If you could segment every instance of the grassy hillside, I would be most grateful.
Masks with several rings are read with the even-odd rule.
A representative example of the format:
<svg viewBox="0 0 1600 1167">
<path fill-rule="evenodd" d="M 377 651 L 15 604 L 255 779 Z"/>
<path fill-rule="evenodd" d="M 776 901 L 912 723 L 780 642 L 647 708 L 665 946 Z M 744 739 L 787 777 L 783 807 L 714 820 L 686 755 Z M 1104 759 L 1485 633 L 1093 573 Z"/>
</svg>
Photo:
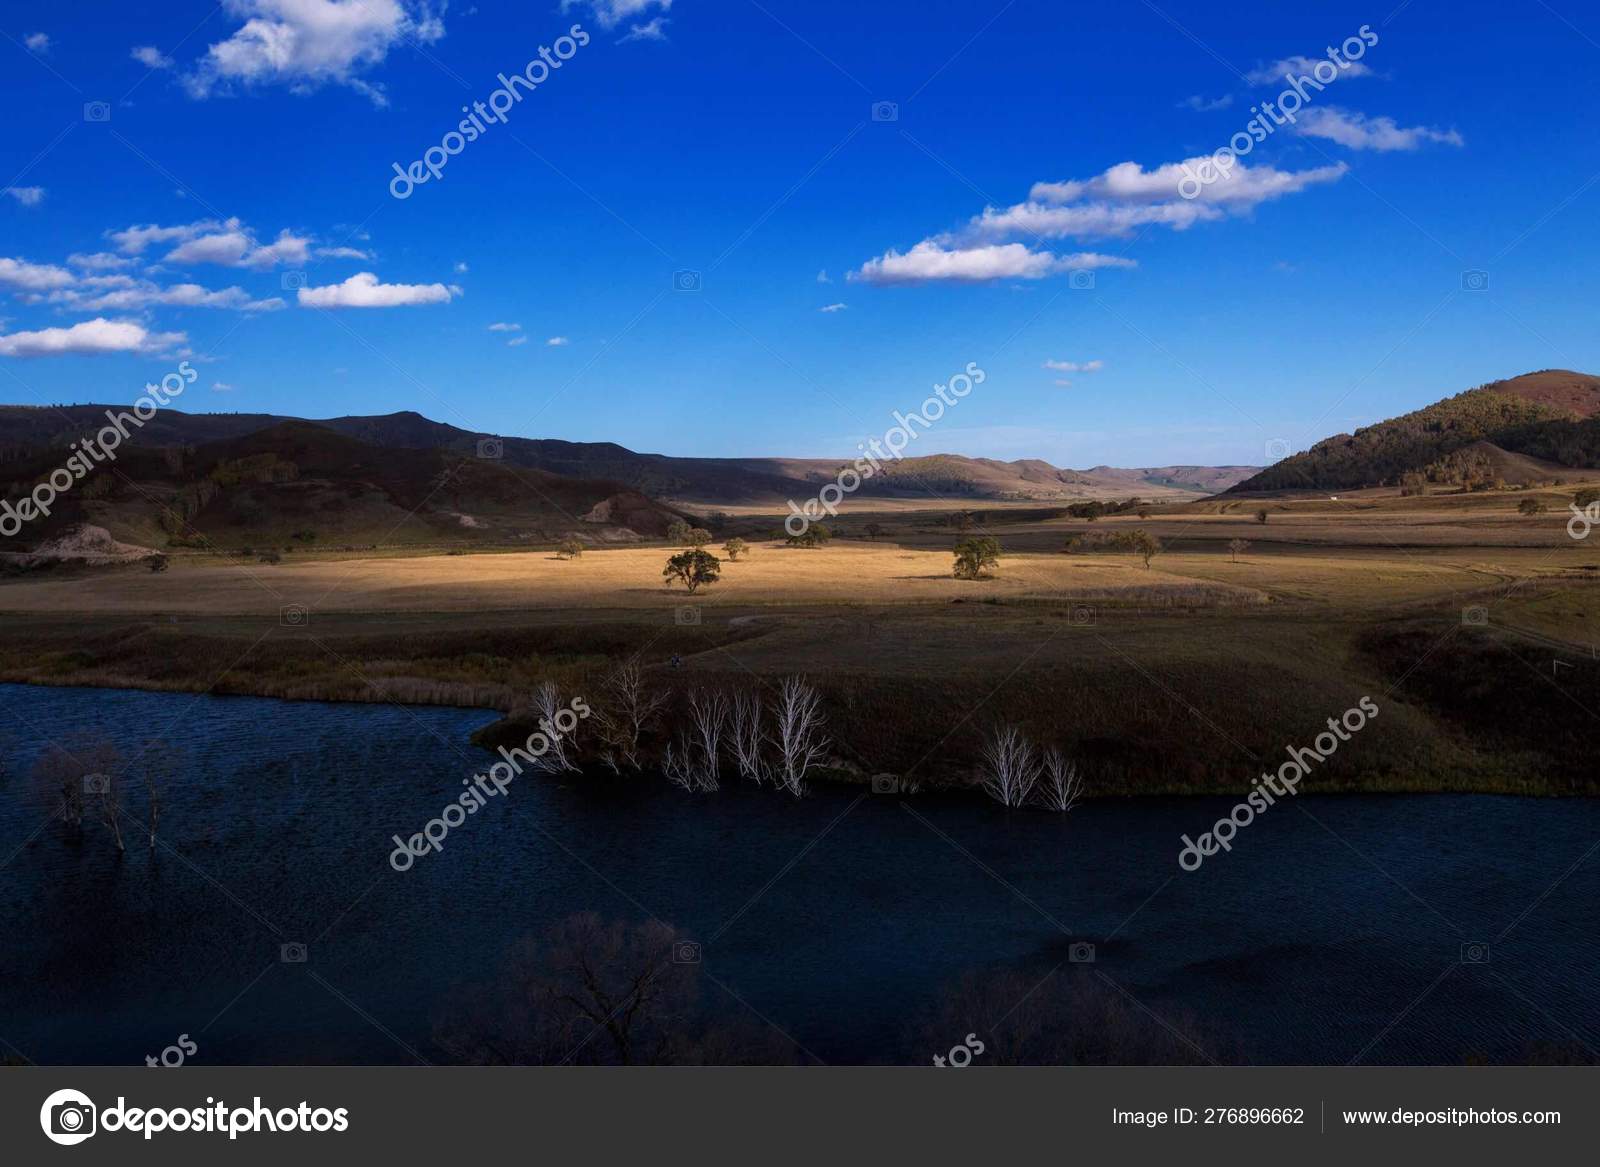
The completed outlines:
<svg viewBox="0 0 1600 1167">
<path fill-rule="evenodd" d="M 1471 485 L 1470 480 L 1492 481 L 1506 471 L 1498 452 L 1544 460 L 1559 466 L 1586 469 L 1600 464 L 1600 378 L 1564 371 L 1544 371 L 1466 391 L 1421 409 L 1347 434 L 1334 435 L 1230 488 L 1233 493 L 1295 489 L 1340 490 L 1399 484 L 1409 474 L 1427 481 Z M 1488 443 L 1492 449 L 1468 450 L 1478 443 Z"/>
</svg>

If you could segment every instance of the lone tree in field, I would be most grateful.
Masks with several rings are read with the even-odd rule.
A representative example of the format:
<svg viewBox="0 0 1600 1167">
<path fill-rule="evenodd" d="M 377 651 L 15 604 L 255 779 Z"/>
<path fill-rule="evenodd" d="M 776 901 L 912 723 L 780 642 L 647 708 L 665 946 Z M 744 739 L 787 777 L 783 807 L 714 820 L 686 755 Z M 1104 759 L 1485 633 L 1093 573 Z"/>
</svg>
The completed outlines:
<svg viewBox="0 0 1600 1167">
<path fill-rule="evenodd" d="M 662 573 L 669 589 L 674 581 L 682 581 L 691 595 L 701 586 L 716 582 L 720 574 L 720 560 L 706 551 L 694 549 L 670 557 Z"/>
<path fill-rule="evenodd" d="M 691 529 L 690 524 L 681 519 L 675 519 L 667 527 L 667 537 L 670 543 L 680 545 L 686 545 Z"/>
<path fill-rule="evenodd" d="M 728 540 L 724 545 L 724 549 L 730 561 L 737 561 L 742 556 L 748 553 L 749 547 L 744 539 L 736 537 Z"/>
<path fill-rule="evenodd" d="M 1239 555 L 1248 549 L 1250 545 L 1249 541 L 1237 538 L 1229 542 L 1228 546 L 1233 562 L 1237 564 Z"/>
<path fill-rule="evenodd" d="M 863 530 L 866 535 L 871 539 L 875 540 L 885 533 L 887 528 L 876 522 L 869 522 L 864 525 Z"/>
<path fill-rule="evenodd" d="M 979 537 L 965 540 L 955 546 L 954 576 L 959 579 L 976 580 L 984 577 L 984 569 L 998 565 L 1001 549 L 998 541 L 990 537 Z"/>
<path fill-rule="evenodd" d="M 712 538 L 711 532 L 703 528 L 694 527 L 689 530 L 685 539 L 686 544 L 693 548 L 702 548 L 708 545 Z"/>
<path fill-rule="evenodd" d="M 1153 557 L 1163 551 L 1164 547 L 1160 539 L 1141 529 L 1135 529 L 1119 536 L 1119 541 L 1133 553 L 1141 557 L 1147 570 Z"/>
<path fill-rule="evenodd" d="M 561 542 L 558 547 L 557 554 L 561 559 L 574 559 L 582 556 L 584 549 L 583 545 L 577 538 L 569 537 Z"/>
<path fill-rule="evenodd" d="M 1268 522 L 1269 514 L 1265 508 L 1261 508 L 1255 512 L 1255 518 L 1257 522 L 1264 525 Z"/>
<path fill-rule="evenodd" d="M 1527 498 L 1520 501 L 1518 505 L 1519 514 L 1530 516 L 1540 514 L 1546 510 L 1545 505 L 1536 498 Z"/>
<path fill-rule="evenodd" d="M 162 573 L 168 570 L 169 564 L 168 558 L 164 555 L 158 553 L 148 557 L 146 561 L 149 570 L 153 573 Z"/>
</svg>

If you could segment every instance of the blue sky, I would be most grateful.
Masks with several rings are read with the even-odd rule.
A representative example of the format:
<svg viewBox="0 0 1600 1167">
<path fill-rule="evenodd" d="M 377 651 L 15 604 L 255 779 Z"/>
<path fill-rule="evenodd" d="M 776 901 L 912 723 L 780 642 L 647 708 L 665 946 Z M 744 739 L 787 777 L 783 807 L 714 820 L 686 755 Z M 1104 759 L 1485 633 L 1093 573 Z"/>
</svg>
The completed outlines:
<svg viewBox="0 0 1600 1167">
<path fill-rule="evenodd" d="M 1275 5 L 965 1 L 633 0 L 420 3 L 415 0 L 170 0 L 158 6 L 62 1 L 8 5 L 0 22 L 5 123 L 0 155 L 0 401 L 127 401 L 184 358 L 202 373 L 176 407 L 321 416 L 411 409 L 477 431 L 601 441 L 672 454 L 843 456 L 972 361 L 989 374 L 914 449 L 1092 466 L 1263 461 L 1271 442 L 1298 447 L 1488 380 L 1547 366 L 1600 371 L 1595 322 L 1600 141 L 1594 133 L 1600 14 L 1567 0 L 1506 10 L 1488 2 Z M 1377 41 L 1197 199 L 1180 197 L 1175 165 L 1222 148 L 1285 83 L 1366 25 Z M 388 184 L 466 116 L 576 24 L 587 37 L 557 69 L 402 200 Z M 676 290 L 678 271 L 698 272 L 699 290 Z"/>
</svg>

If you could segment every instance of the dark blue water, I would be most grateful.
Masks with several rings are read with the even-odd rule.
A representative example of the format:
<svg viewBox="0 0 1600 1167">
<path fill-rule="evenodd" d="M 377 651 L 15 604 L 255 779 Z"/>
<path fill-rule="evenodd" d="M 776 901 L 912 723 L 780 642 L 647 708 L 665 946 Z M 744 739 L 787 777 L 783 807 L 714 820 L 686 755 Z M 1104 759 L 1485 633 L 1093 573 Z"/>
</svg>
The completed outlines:
<svg viewBox="0 0 1600 1167">
<path fill-rule="evenodd" d="M 1277 806 L 1193 875 L 1177 869 L 1178 835 L 1206 830 L 1232 800 L 1158 799 L 1087 803 L 1069 816 L 1008 812 L 977 800 L 876 796 L 825 788 L 803 802 L 748 788 L 692 797 L 655 783 L 521 778 L 404 875 L 389 867 L 390 836 L 419 830 L 489 758 L 466 741 L 491 716 L 479 711 L 0 686 L 8 774 L 0 788 L 0 1052 L 42 1063 L 137 1063 L 188 1033 L 207 1063 L 403 1062 L 437 1057 L 432 1023 L 468 983 L 488 980 L 513 942 L 577 911 L 671 922 L 703 942 L 707 993 L 732 1012 L 755 1010 L 827 1062 L 926 1060 L 927 1051 L 907 1048 L 907 1029 L 964 970 L 1013 967 L 1043 974 L 1080 939 L 1095 943 L 1095 972 L 1156 1016 L 1190 1015 L 1229 1060 L 1301 1063 L 1515 1061 L 1534 1043 L 1600 1049 L 1600 801 L 1461 796 L 1307 798 Z M 50 742 L 114 741 L 126 759 L 158 735 L 187 750 L 153 854 L 132 829 L 123 858 L 96 822 L 76 841 L 47 817 L 27 778 L 35 755 Z M 1465 944 L 1487 944 L 1487 963 L 1461 963 Z M 285 943 L 307 944 L 305 964 L 280 960 Z"/>
</svg>

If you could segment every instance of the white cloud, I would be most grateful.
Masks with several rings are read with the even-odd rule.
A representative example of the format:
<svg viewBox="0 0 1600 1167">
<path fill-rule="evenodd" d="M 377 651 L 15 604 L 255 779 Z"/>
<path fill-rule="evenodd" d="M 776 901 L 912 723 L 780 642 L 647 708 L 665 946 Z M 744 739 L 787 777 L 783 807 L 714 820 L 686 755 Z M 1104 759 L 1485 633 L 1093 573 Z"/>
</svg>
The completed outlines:
<svg viewBox="0 0 1600 1167">
<path fill-rule="evenodd" d="M 336 247 L 319 247 L 314 250 L 315 257 L 326 259 L 345 259 L 370 260 L 374 257 L 366 250 L 343 246 Z"/>
<path fill-rule="evenodd" d="M 212 234 L 198 236 L 182 243 L 165 256 L 165 262 L 181 264 L 213 264 L 235 267 L 267 268 L 280 264 L 303 264 L 309 257 L 309 239 L 295 236 L 285 228 L 272 244 L 260 245 L 247 229 L 231 229 Z"/>
<path fill-rule="evenodd" d="M 1200 95 L 1191 95 L 1179 103 L 1179 108 L 1187 108 L 1195 112 L 1206 113 L 1220 110 L 1230 107 L 1233 101 L 1233 94 L 1226 94 L 1214 99 L 1208 99 Z"/>
<path fill-rule="evenodd" d="M 816 282 L 820 284 L 828 284 L 833 282 L 827 273 L 826 268 L 818 271 Z"/>
<path fill-rule="evenodd" d="M 511 337 L 506 343 L 508 347 L 519 347 L 526 344 L 529 338 L 525 335 L 519 335 Z"/>
<path fill-rule="evenodd" d="M 134 353 L 157 352 L 187 341 L 184 333 L 152 333 L 136 322 L 97 318 L 64 328 L 57 327 L 0 336 L 0 357 L 38 357 L 83 354 L 93 355 L 123 352 Z"/>
<path fill-rule="evenodd" d="M 1319 64 L 1338 64 L 1326 58 L 1312 58 L 1301 55 L 1294 55 L 1260 66 L 1244 75 L 1246 82 L 1253 86 L 1268 86 L 1281 83 L 1288 85 L 1285 74 L 1291 74 L 1296 78 L 1310 76 L 1315 81 L 1322 81 L 1312 73 Z M 1374 70 L 1359 61 L 1347 61 L 1339 69 L 1339 78 L 1353 78 L 1372 75 Z"/>
<path fill-rule="evenodd" d="M 457 261 L 454 266 L 454 272 L 457 274 L 467 274 L 469 271 L 469 265 L 463 261 Z"/>
<path fill-rule="evenodd" d="M 36 32 L 26 35 L 23 42 L 27 49 L 33 52 L 41 54 L 48 52 L 51 42 L 49 35 L 43 32 Z"/>
<path fill-rule="evenodd" d="M 546 340 L 546 347 L 560 347 L 570 345 L 569 339 L 564 336 L 553 336 Z"/>
<path fill-rule="evenodd" d="M 43 187 L 35 186 L 9 186 L 0 189 L 5 194 L 10 196 L 23 206 L 30 207 L 39 205 L 44 199 L 46 192 Z"/>
<path fill-rule="evenodd" d="M 575 9 L 588 12 L 603 29 L 612 29 L 625 20 L 635 17 L 642 17 L 658 7 L 663 13 L 671 9 L 672 0 L 562 0 L 561 10 L 564 14 Z"/>
<path fill-rule="evenodd" d="M 1458 131 L 1419 126 L 1404 128 L 1387 116 L 1369 118 L 1360 113 L 1333 106 L 1312 107 L 1301 113 L 1296 128 L 1300 134 L 1331 140 L 1354 150 L 1397 151 L 1415 151 L 1428 142 L 1464 146 L 1464 140 Z"/>
<path fill-rule="evenodd" d="M 122 269 L 133 265 L 135 261 L 129 258 L 109 253 L 102 252 L 93 254 L 75 253 L 68 256 L 67 262 L 72 265 L 90 271 L 106 271 Z"/>
<path fill-rule="evenodd" d="M 1063 256 L 1033 251 L 1021 243 L 997 244 L 949 248 L 934 240 L 925 240 L 903 254 L 891 249 L 884 255 L 868 261 L 859 270 L 848 274 L 848 280 L 879 284 L 902 284 L 932 282 L 985 282 L 1006 278 L 1037 279 L 1071 270 L 1086 270 L 1103 267 L 1135 267 L 1134 260 L 1090 253 Z"/>
<path fill-rule="evenodd" d="M 521 326 L 519 323 L 506 322 L 495 322 L 488 326 L 488 331 L 497 332 L 521 332 Z"/>
<path fill-rule="evenodd" d="M 1085 362 L 1063 361 L 1050 359 L 1044 362 L 1042 367 L 1048 370 L 1066 373 L 1091 373 L 1101 371 L 1104 367 L 1104 361 L 1097 359 Z"/>
<path fill-rule="evenodd" d="M 380 308 L 445 303 L 460 293 L 458 289 L 440 284 L 382 284 L 374 273 L 361 271 L 339 284 L 299 289 L 297 293 L 298 301 L 302 307 L 321 308 Z"/>
<path fill-rule="evenodd" d="M 665 18 L 658 16 L 646 22 L 632 25 L 628 33 L 621 38 L 618 43 L 626 43 L 634 41 L 666 41 L 665 26 L 669 21 Z"/>
<path fill-rule="evenodd" d="M 226 393 L 235 391 L 235 386 L 229 383 L 218 381 L 211 386 L 211 391 L 216 392 Z"/>
<path fill-rule="evenodd" d="M 116 231 L 106 231 L 106 237 L 114 242 L 120 251 L 128 255 L 141 255 L 151 244 L 190 239 L 200 234 L 223 229 L 225 225 L 215 220 L 203 220 L 189 224 L 163 227 L 156 225 L 135 226 Z M 230 224 L 237 225 L 238 220 L 229 220 Z"/>
<path fill-rule="evenodd" d="M 819 312 L 826 313 L 835 313 L 847 309 L 847 304 L 841 302 L 826 305 L 819 308 Z"/>
<path fill-rule="evenodd" d="M 45 292 L 72 285 L 76 278 L 71 272 L 58 266 L 35 264 L 20 259 L 0 257 L 0 286 L 27 292 Z"/>
<path fill-rule="evenodd" d="M 172 58 L 166 56 L 153 46 L 137 46 L 130 51 L 131 58 L 153 70 L 161 70 L 170 69 L 174 64 Z"/>
<path fill-rule="evenodd" d="M 920 282 L 932 279 L 976 282 L 1008 277 L 1035 279 L 1075 269 L 1134 266 L 1134 261 L 1091 253 L 1058 257 L 1033 245 L 1048 239 L 1126 237 L 1145 226 L 1160 225 L 1182 231 L 1198 223 L 1246 213 L 1261 203 L 1341 178 L 1348 168 L 1344 163 L 1302 171 L 1283 171 L 1269 165 L 1249 166 L 1241 162 L 1209 185 L 1198 183 L 1198 198 L 1183 199 L 1178 185 L 1210 157 L 1199 157 L 1146 170 L 1138 162 L 1122 162 L 1091 178 L 1034 183 L 1025 202 L 1006 207 L 987 207 L 960 229 L 929 237 L 903 255 L 891 249 L 847 277 L 878 283 Z"/>
<path fill-rule="evenodd" d="M 187 307 L 234 310 L 247 312 L 274 311 L 286 307 L 285 302 L 279 298 L 256 300 L 238 286 L 213 291 L 193 283 L 184 283 L 162 288 L 150 281 L 134 281 L 123 275 L 85 278 L 82 283 L 91 288 L 110 288 L 89 294 L 77 288 L 53 292 L 48 298 L 49 302 L 81 311 L 130 311 L 156 306 Z"/>
<path fill-rule="evenodd" d="M 222 0 L 227 14 L 244 22 L 228 39 L 209 45 L 206 54 L 183 77 L 184 87 L 196 99 L 267 85 L 284 85 L 296 94 L 306 94 L 328 84 L 343 84 L 359 91 L 379 106 L 388 103 L 381 85 L 364 80 L 362 74 L 382 63 L 398 41 L 433 43 L 444 36 L 444 26 L 428 0 Z"/>
</svg>

